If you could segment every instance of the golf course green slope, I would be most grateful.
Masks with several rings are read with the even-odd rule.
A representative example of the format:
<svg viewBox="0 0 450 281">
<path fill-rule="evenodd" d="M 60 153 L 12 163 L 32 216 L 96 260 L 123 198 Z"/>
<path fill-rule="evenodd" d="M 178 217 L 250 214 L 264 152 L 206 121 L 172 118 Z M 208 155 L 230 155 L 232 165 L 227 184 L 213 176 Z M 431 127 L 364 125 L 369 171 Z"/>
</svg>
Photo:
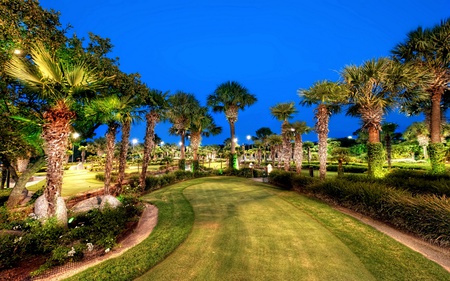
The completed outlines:
<svg viewBox="0 0 450 281">
<path fill-rule="evenodd" d="M 450 280 L 450 274 L 441 267 L 378 231 L 334 210 L 327 205 L 292 192 L 274 189 L 265 184 L 246 179 L 230 177 L 215 177 L 197 180 L 197 184 L 190 185 L 182 191 L 184 195 L 191 204 L 195 214 L 194 224 L 189 236 L 172 254 L 137 280 Z"/>
</svg>

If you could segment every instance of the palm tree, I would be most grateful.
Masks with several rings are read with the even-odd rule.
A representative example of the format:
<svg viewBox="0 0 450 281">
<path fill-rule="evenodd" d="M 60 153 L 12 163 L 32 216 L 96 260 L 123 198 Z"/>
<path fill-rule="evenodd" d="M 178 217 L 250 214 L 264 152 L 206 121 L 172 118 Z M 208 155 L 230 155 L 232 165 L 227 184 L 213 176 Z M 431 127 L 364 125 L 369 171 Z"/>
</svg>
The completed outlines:
<svg viewBox="0 0 450 281">
<path fill-rule="evenodd" d="M 42 135 L 45 145 L 45 153 L 47 157 L 47 178 L 44 194 L 46 209 L 46 218 L 58 215 L 58 222 L 65 223 L 67 214 L 63 212 L 56 214 L 57 209 L 65 208 L 64 201 L 61 196 L 61 191 L 63 176 L 63 165 L 69 136 L 71 132 L 71 122 L 76 118 L 76 114 L 72 109 L 76 101 L 82 98 L 86 93 L 100 88 L 105 80 L 98 79 L 88 65 L 81 61 L 75 64 L 69 64 L 56 57 L 47 50 L 42 43 L 37 43 L 32 46 L 30 55 L 32 63 L 21 57 L 15 56 L 5 66 L 6 73 L 32 89 L 41 99 L 45 110 L 42 114 L 43 121 L 42 130 Z"/>
<path fill-rule="evenodd" d="M 327 141 L 329 129 L 328 127 L 330 115 L 340 111 L 340 105 L 347 99 L 347 91 L 345 87 L 339 83 L 327 81 L 326 80 L 317 82 L 307 90 L 299 90 L 299 95 L 302 100 L 301 100 L 300 104 L 310 106 L 317 103 L 317 107 L 315 110 L 315 117 L 316 121 L 315 126 L 315 131 L 317 132 L 319 141 L 319 169 L 320 179 L 324 180 L 326 176 L 327 150 Z"/>
<path fill-rule="evenodd" d="M 213 108 L 213 112 L 224 112 L 227 120 L 230 126 L 230 134 L 231 140 L 235 140 L 235 124 L 238 118 L 238 111 L 243 110 L 247 107 L 253 105 L 257 100 L 256 96 L 249 93 L 248 89 L 234 81 L 229 81 L 219 85 L 216 89 L 215 92 L 207 97 L 207 105 Z M 232 167 L 235 169 L 239 168 L 236 154 L 234 141 L 231 141 L 231 147 Z"/>
<path fill-rule="evenodd" d="M 306 122 L 302 121 L 296 121 L 290 124 L 289 123 L 290 129 L 290 130 L 294 135 L 294 159 L 296 166 L 296 171 L 297 173 L 301 173 L 302 168 L 303 154 L 303 147 L 302 134 L 308 133 L 313 129 L 306 125 Z"/>
<path fill-rule="evenodd" d="M 105 168 L 104 195 L 111 194 L 111 177 L 113 166 L 115 147 L 115 143 L 117 132 L 120 127 L 120 123 L 124 121 L 123 116 L 129 112 L 130 97 L 119 97 L 115 95 L 113 95 L 103 98 L 99 98 L 90 102 L 84 110 L 87 117 L 94 118 L 100 122 L 107 125 L 108 127 L 106 134 L 106 147 Z"/>
<path fill-rule="evenodd" d="M 167 98 L 168 92 L 163 93 L 163 92 L 155 89 L 151 89 L 145 94 L 141 95 L 141 102 L 143 106 L 147 107 L 147 112 L 145 116 L 146 120 L 146 130 L 144 142 L 144 147 L 142 168 L 141 173 L 139 179 L 139 184 L 141 189 L 145 189 L 145 182 L 147 170 L 148 166 L 150 162 L 152 152 L 155 146 L 154 140 L 155 136 L 155 128 L 157 123 L 161 120 L 165 120 L 165 113 L 168 108 Z"/>
<path fill-rule="evenodd" d="M 132 123 L 141 120 L 142 110 L 138 109 L 138 97 L 134 95 L 127 95 L 122 98 L 123 102 L 118 115 L 119 121 L 121 123 L 122 133 L 121 143 L 120 148 L 119 163 L 119 167 L 117 181 L 117 185 L 116 194 L 121 194 L 122 190 L 122 185 L 125 178 L 125 173 L 129 143 L 131 127 Z"/>
<path fill-rule="evenodd" d="M 185 141 L 186 133 L 189 129 L 191 125 L 192 117 L 192 112 L 196 110 L 200 106 L 198 101 L 193 94 L 184 93 L 184 92 L 179 91 L 172 95 L 168 98 L 168 102 L 169 106 L 167 113 L 167 119 L 174 125 L 171 129 L 171 133 L 175 134 L 180 136 L 181 141 L 180 152 L 180 169 L 183 170 L 185 169 Z"/>
<path fill-rule="evenodd" d="M 283 139 L 281 135 L 275 135 L 275 134 L 267 137 L 267 143 L 270 148 L 271 159 L 272 161 L 272 166 L 275 166 L 275 159 L 280 146 L 282 145 L 283 141 Z"/>
<path fill-rule="evenodd" d="M 383 147 L 380 138 L 381 123 L 385 113 L 393 108 L 404 100 L 410 100 L 416 93 L 413 91 L 405 91 L 410 87 L 412 74 L 411 69 L 404 67 L 392 60 L 385 58 L 367 61 L 360 66 L 350 65 L 343 70 L 342 75 L 350 91 L 349 98 L 351 105 L 347 114 L 360 117 L 363 124 L 362 128 L 368 132 L 368 172 L 369 176 L 379 177 L 383 175 L 382 167 L 385 160 Z"/>
<path fill-rule="evenodd" d="M 276 118 L 277 120 L 282 121 L 281 130 L 281 135 L 283 139 L 283 149 L 282 156 L 284 164 L 284 171 L 288 171 L 290 167 L 290 160 L 292 152 L 290 140 L 289 135 L 290 131 L 290 127 L 285 125 L 288 125 L 288 120 L 292 118 L 294 114 L 298 112 L 295 107 L 294 102 L 289 102 L 287 103 L 279 103 L 274 106 L 270 108 L 272 116 Z"/>
<path fill-rule="evenodd" d="M 193 171 L 196 172 L 199 166 L 198 161 L 198 148 L 199 148 L 202 136 L 208 137 L 211 135 L 219 135 L 222 131 L 222 127 L 216 125 L 214 121 L 212 116 L 208 112 L 208 107 L 200 107 L 192 113 L 192 117 L 191 125 L 189 130 L 190 134 L 190 143 L 192 148 L 193 154 Z"/>
<path fill-rule="evenodd" d="M 430 154 L 432 169 L 433 173 L 441 173 L 445 172 L 444 154 L 443 152 L 444 148 L 441 139 L 441 124 L 442 120 L 441 105 L 443 98 L 445 92 L 449 90 L 450 80 L 450 74 L 449 70 L 450 62 L 449 50 L 450 26 L 450 18 L 442 21 L 439 25 L 430 28 L 424 29 L 420 27 L 415 30 L 408 33 L 405 41 L 397 45 L 392 51 L 395 59 L 405 64 L 412 64 L 419 71 L 427 74 L 426 79 L 419 79 L 415 78 L 415 80 L 421 80 L 424 84 L 422 87 L 423 91 L 428 95 L 428 99 L 431 103 L 430 112 Z"/>
<path fill-rule="evenodd" d="M 427 147 L 429 144 L 430 137 L 429 136 L 429 130 L 427 124 L 424 122 L 414 122 L 409 126 L 408 126 L 403 135 L 404 138 L 409 141 L 417 141 L 419 145 L 423 148 L 423 155 L 424 159 L 428 159 Z"/>
<path fill-rule="evenodd" d="M 392 136 L 395 132 L 399 125 L 395 123 L 387 122 L 383 122 L 382 125 L 382 133 L 384 136 L 385 145 L 386 149 L 387 156 L 388 168 L 391 169 L 392 155 Z"/>
</svg>

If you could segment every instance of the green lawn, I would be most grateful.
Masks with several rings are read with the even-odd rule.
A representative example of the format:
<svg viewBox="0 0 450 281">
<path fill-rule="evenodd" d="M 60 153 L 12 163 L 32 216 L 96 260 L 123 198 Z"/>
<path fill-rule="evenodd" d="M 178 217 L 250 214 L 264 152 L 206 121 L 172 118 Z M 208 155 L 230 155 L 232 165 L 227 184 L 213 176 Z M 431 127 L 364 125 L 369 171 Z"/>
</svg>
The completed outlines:
<svg viewBox="0 0 450 281">
<path fill-rule="evenodd" d="M 167 258 L 137 280 L 450 280 L 450 274 L 441 267 L 376 230 L 336 211 L 324 204 L 292 192 L 275 190 L 262 183 L 258 183 L 245 179 L 229 177 L 218 177 L 199 180 L 184 189 L 183 194 L 192 205 L 195 215 L 195 220 L 191 233 L 184 243 Z"/>
<path fill-rule="evenodd" d="M 62 197 L 72 196 L 84 192 L 91 190 L 102 188 L 104 186 L 103 182 L 95 179 L 96 172 L 91 172 L 87 170 L 64 170 L 64 175 L 62 189 Z M 45 186 L 45 179 L 38 183 L 26 188 L 31 191 L 35 191 L 40 189 Z"/>
</svg>

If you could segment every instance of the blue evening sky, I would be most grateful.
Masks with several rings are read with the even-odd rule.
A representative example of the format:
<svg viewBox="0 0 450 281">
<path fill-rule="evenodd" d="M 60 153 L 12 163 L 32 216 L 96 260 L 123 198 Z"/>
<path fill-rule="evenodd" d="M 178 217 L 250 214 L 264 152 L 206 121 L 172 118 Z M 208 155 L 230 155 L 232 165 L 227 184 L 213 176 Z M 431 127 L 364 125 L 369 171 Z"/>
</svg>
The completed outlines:
<svg viewBox="0 0 450 281">
<path fill-rule="evenodd" d="M 269 127 L 276 133 L 280 133 L 280 122 L 271 117 L 269 108 L 277 103 L 295 101 L 299 112 L 292 120 L 306 121 L 309 126 L 314 126 L 313 107 L 300 107 L 297 89 L 307 89 L 316 81 L 325 79 L 335 81 L 339 80 L 339 73 L 346 65 L 353 64 L 359 65 L 366 60 L 389 55 L 392 48 L 405 39 L 407 33 L 419 26 L 430 27 L 450 16 L 450 1 L 446 0 L 307 0 L 250 1 L 246 0 L 211 1 L 201 0 L 182 1 L 178 0 L 157 1 L 153 0 L 40 0 L 41 6 L 61 12 L 61 21 L 64 25 L 70 23 L 78 36 L 87 38 L 88 31 L 111 39 L 114 46 L 112 56 L 120 58 L 120 69 L 126 73 L 140 72 L 143 80 L 149 87 L 173 93 L 178 90 L 195 94 L 202 104 L 206 105 L 206 97 L 213 92 L 218 85 L 229 80 L 238 81 L 259 98 L 257 103 L 239 113 L 236 129 L 239 144 L 246 142 L 246 135 L 255 135 L 255 131 L 262 127 Z M 359 120 L 342 114 L 331 117 L 329 137 L 348 137 L 359 128 Z M 215 120 L 224 129 L 221 135 L 204 139 L 203 144 L 222 143 L 229 135 L 229 127 L 223 114 L 214 114 Z M 386 121 L 399 123 L 401 132 L 413 121 L 422 121 L 422 117 L 406 117 L 394 112 L 385 117 Z M 169 124 L 159 124 L 155 132 L 167 143 L 178 143 L 179 138 L 168 134 Z M 133 125 L 131 137 L 143 142 L 145 123 Z M 303 138 L 316 142 L 317 136 L 311 132 Z M 100 129 L 98 136 L 104 135 Z"/>
</svg>

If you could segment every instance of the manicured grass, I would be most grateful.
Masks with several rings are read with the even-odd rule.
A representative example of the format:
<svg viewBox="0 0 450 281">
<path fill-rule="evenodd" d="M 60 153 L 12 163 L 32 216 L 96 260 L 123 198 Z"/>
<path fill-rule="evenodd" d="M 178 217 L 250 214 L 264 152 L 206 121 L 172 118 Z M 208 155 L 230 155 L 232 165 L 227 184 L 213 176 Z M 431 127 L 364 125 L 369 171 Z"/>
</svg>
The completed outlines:
<svg viewBox="0 0 450 281">
<path fill-rule="evenodd" d="M 194 219 L 194 214 L 191 206 L 184 196 L 182 192 L 188 186 L 202 183 L 203 179 L 197 179 L 173 185 L 169 188 L 164 188 L 143 197 L 142 199 L 156 205 L 159 211 L 158 222 L 151 235 L 138 245 L 116 258 L 104 262 L 99 265 L 82 272 L 67 280 L 131 280 L 141 275 L 147 271 L 165 258 L 183 242 L 190 233 Z"/>
<path fill-rule="evenodd" d="M 64 170 L 64 176 L 62 190 L 62 196 L 64 197 L 76 195 L 76 194 L 96 189 L 103 188 L 104 183 L 95 179 L 96 172 L 91 172 L 87 170 Z M 33 191 L 37 191 L 45 186 L 45 179 L 38 183 L 27 187 L 28 190 Z"/>
<path fill-rule="evenodd" d="M 449 280 L 450 274 L 441 267 L 376 230 L 334 210 L 323 203 L 304 197 L 293 192 L 281 191 L 269 188 L 264 184 L 238 178 L 217 177 L 204 179 L 202 184 L 194 184 L 184 190 L 184 194 L 192 204 L 195 214 L 195 222 L 190 236 L 175 252 L 137 280 Z"/>
<path fill-rule="evenodd" d="M 441 267 L 376 230 L 334 210 L 325 204 L 305 197 L 293 192 L 274 189 L 265 184 L 234 177 L 212 177 L 186 181 L 157 191 L 143 197 L 157 206 L 159 210 L 158 224 L 150 236 L 141 243 L 117 258 L 106 261 L 73 277 L 68 280 L 131 280 L 143 274 L 138 280 L 449 280 L 450 274 Z"/>
</svg>

